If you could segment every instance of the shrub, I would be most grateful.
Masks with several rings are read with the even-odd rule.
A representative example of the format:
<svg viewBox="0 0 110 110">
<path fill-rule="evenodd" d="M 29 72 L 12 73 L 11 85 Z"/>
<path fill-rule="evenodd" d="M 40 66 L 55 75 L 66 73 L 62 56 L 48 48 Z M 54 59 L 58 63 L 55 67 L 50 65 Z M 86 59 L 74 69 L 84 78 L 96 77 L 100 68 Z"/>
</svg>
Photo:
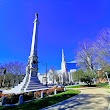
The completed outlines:
<svg viewBox="0 0 110 110">
<path fill-rule="evenodd" d="M 24 101 L 27 101 L 33 99 L 34 96 L 32 92 L 28 92 L 28 93 L 19 94 L 24 96 L 23 97 Z"/>
<path fill-rule="evenodd" d="M 38 91 L 34 92 L 34 98 L 40 98 L 41 94 L 41 91 Z"/>
<path fill-rule="evenodd" d="M 57 86 L 55 86 L 52 88 L 53 90 L 57 89 Z"/>
<path fill-rule="evenodd" d="M 0 98 L 3 96 L 8 96 L 8 94 L 4 94 L 0 93 Z"/>
<path fill-rule="evenodd" d="M 28 92 L 28 94 L 27 94 L 30 100 L 31 99 L 34 97 L 34 92 Z"/>
<path fill-rule="evenodd" d="M 0 91 L 0 99 L 2 97 L 2 93 Z"/>
<path fill-rule="evenodd" d="M 47 90 L 46 94 L 48 95 L 52 95 L 54 93 L 54 89 L 50 89 L 48 90 Z"/>
<path fill-rule="evenodd" d="M 47 94 L 47 90 L 42 90 L 40 91 L 44 93 L 44 97 L 47 96 L 46 92 Z"/>
<path fill-rule="evenodd" d="M 6 97 L 6 103 L 9 104 L 14 104 L 18 102 L 19 98 L 19 94 L 8 94 Z"/>
<path fill-rule="evenodd" d="M 61 88 L 56 88 L 56 89 L 58 93 L 64 91 L 64 88 L 59 87 Z"/>
<path fill-rule="evenodd" d="M 9 104 L 13 104 L 18 103 L 19 97 L 20 95 L 24 95 L 23 96 L 24 101 L 30 100 L 34 97 L 34 93 L 32 92 L 27 92 L 29 93 L 16 94 L 0 94 L 1 98 L 2 96 L 6 96 L 6 103 Z"/>
<path fill-rule="evenodd" d="M 44 97 L 50 95 L 54 94 L 54 90 L 56 89 L 58 93 L 64 91 L 64 88 L 60 87 L 61 88 L 54 86 L 56 87 L 51 88 L 47 90 L 42 90 L 34 92 L 31 92 L 19 94 L 4 94 L 0 93 L 0 101 L 2 96 L 6 96 L 6 103 L 9 104 L 13 104 L 18 103 L 19 97 L 20 95 L 24 95 L 23 96 L 24 101 L 32 100 L 34 98 L 40 98 L 41 96 L 41 92 L 45 93 L 44 94 Z"/>
</svg>

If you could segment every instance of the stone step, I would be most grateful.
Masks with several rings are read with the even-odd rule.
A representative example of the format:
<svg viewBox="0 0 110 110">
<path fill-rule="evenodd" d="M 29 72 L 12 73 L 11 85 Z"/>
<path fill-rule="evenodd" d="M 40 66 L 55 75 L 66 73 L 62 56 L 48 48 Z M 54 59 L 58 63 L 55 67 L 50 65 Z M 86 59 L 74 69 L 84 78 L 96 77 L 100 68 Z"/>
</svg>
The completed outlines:
<svg viewBox="0 0 110 110">
<path fill-rule="evenodd" d="M 37 89 L 29 90 L 24 90 L 24 92 L 29 92 L 34 91 L 35 92 L 41 90 L 48 90 L 50 88 L 39 88 L 41 89 Z"/>
<path fill-rule="evenodd" d="M 31 79 L 39 79 L 36 77 L 31 77 Z"/>
<path fill-rule="evenodd" d="M 45 88 L 45 86 L 29 86 L 26 88 L 39 88 L 40 87 L 41 88 Z"/>
<path fill-rule="evenodd" d="M 43 86 L 38 86 L 40 87 L 36 86 L 38 87 L 26 87 L 29 88 L 46 88 Z"/>
<path fill-rule="evenodd" d="M 39 82 L 39 80 L 37 79 L 30 79 L 30 81 L 35 81 Z"/>
<path fill-rule="evenodd" d="M 39 84 L 28 84 L 28 86 L 43 86 L 45 85 Z"/>
<path fill-rule="evenodd" d="M 41 89 L 43 86 L 43 88 L 47 86 L 40 85 L 36 86 L 29 86 L 28 84 L 27 88 L 35 88 L 33 87 L 38 88 L 40 87 Z"/>
<path fill-rule="evenodd" d="M 36 81 L 34 80 L 38 81 L 40 80 L 33 78 L 35 79 L 30 79 L 30 81 L 33 80 L 31 81 Z"/>
<path fill-rule="evenodd" d="M 42 89 L 46 87 L 35 87 L 37 88 L 34 87 L 32 88 L 28 88 L 25 90 L 36 90 L 34 89 L 38 90 L 36 89 Z"/>
<path fill-rule="evenodd" d="M 39 79 L 35 78 L 30 78 L 30 80 L 38 80 L 39 82 Z"/>
<path fill-rule="evenodd" d="M 39 84 L 39 82 L 29 82 L 29 84 Z"/>
<path fill-rule="evenodd" d="M 28 86 L 32 87 L 36 86 L 34 87 L 42 86 L 44 85 L 35 85 L 29 84 Z"/>
<path fill-rule="evenodd" d="M 39 85 L 39 83 L 33 82 L 34 83 L 31 82 L 30 81 L 28 85 Z M 41 83 L 40 85 L 42 85 Z"/>
</svg>

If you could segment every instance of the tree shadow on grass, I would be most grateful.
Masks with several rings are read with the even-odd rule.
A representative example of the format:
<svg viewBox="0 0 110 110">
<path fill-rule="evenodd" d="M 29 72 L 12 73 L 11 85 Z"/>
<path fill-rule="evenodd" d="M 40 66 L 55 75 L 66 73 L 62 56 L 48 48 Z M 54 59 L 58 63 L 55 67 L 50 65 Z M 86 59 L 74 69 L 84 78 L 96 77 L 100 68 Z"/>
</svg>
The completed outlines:
<svg viewBox="0 0 110 110">
<path fill-rule="evenodd" d="M 106 95 L 99 94 L 97 95 L 85 94 L 82 94 L 78 95 L 69 99 L 68 99 L 65 101 L 61 102 L 56 105 L 52 105 L 51 107 L 47 107 L 47 108 L 41 110 L 67 110 L 65 109 L 72 110 L 84 110 L 82 109 L 87 110 L 106 110 L 108 106 L 102 106 L 105 100 L 106 101 L 107 101 L 108 103 L 109 99 Z"/>
</svg>

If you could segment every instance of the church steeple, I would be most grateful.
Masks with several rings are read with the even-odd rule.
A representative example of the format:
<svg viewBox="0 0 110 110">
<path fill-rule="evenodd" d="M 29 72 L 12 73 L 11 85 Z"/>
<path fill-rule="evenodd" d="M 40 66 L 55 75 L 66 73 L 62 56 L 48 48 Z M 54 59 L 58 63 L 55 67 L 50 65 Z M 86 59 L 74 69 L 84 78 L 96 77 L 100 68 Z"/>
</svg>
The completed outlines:
<svg viewBox="0 0 110 110">
<path fill-rule="evenodd" d="M 31 49 L 30 56 L 34 56 L 33 55 L 37 56 L 37 50 L 38 36 L 38 23 L 39 25 L 38 13 L 35 14 L 35 19 L 33 23 L 34 23 L 33 34 L 32 38 L 32 42 Z"/>
<path fill-rule="evenodd" d="M 62 72 L 66 72 L 66 62 L 63 49 L 62 50 L 62 57 L 61 68 Z"/>
<path fill-rule="evenodd" d="M 62 62 L 65 62 L 65 58 L 63 48 L 62 51 Z"/>
<path fill-rule="evenodd" d="M 62 82 L 63 84 L 68 82 L 68 78 L 67 71 L 66 62 L 63 49 L 62 50 L 62 57 L 61 68 L 62 78 Z"/>
</svg>

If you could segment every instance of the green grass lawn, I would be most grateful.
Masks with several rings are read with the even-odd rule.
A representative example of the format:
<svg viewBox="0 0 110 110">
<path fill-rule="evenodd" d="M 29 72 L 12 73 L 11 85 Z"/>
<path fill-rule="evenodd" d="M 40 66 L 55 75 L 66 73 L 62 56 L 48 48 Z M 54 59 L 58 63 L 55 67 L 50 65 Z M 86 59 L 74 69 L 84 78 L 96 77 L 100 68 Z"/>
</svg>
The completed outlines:
<svg viewBox="0 0 110 110">
<path fill-rule="evenodd" d="M 66 88 L 78 88 L 86 86 L 84 85 L 73 85 L 69 86 L 66 86 Z"/>
<path fill-rule="evenodd" d="M 54 95 L 52 95 L 48 97 L 46 97 L 42 99 L 32 101 L 18 106 L 8 107 L 0 107 L 0 110 L 38 110 L 45 107 L 52 105 L 67 99 L 71 97 L 80 93 L 80 91 L 76 90 L 66 90 L 68 91 L 64 92 Z"/>
<path fill-rule="evenodd" d="M 85 84 L 86 85 L 76 85 L 66 86 L 66 88 L 74 88 L 87 87 L 99 87 L 110 88 L 110 85 L 109 87 L 108 82 L 104 82 L 106 83 L 101 83 L 93 84 L 89 86 Z"/>
<path fill-rule="evenodd" d="M 96 87 L 99 87 L 110 88 L 110 85 L 109 87 L 108 82 L 104 82 L 106 83 L 100 83 L 96 84 Z"/>
</svg>

